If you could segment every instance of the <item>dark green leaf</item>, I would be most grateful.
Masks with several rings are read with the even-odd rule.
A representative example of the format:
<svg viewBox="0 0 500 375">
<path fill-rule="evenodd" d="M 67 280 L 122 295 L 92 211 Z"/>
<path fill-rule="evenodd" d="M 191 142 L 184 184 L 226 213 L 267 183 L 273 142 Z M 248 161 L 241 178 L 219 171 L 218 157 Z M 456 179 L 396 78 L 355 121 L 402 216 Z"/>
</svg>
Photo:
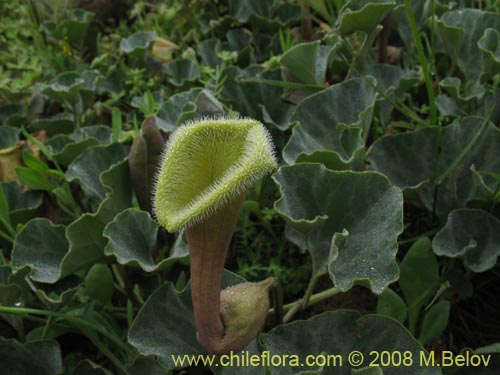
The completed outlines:
<svg viewBox="0 0 500 375">
<path fill-rule="evenodd" d="M 262 337 L 265 349 L 270 351 L 270 355 L 296 355 L 301 363 L 305 363 L 306 355 L 335 354 L 342 357 L 342 365 L 340 365 L 339 356 L 335 367 L 332 358 L 329 366 L 325 366 L 322 373 L 327 374 L 350 375 L 352 367 L 346 360 L 349 353 L 355 350 L 360 351 L 364 356 L 363 365 L 367 367 L 369 359 L 373 359 L 369 352 L 396 351 L 402 352 L 411 351 L 413 360 L 410 366 L 397 368 L 392 366 L 384 367 L 383 371 L 388 374 L 431 375 L 437 375 L 441 373 L 438 367 L 422 367 L 417 359 L 423 350 L 422 346 L 415 340 L 401 324 L 391 318 L 375 315 L 367 315 L 361 316 L 358 312 L 346 310 L 327 312 L 304 321 L 298 321 L 276 327 Z M 272 368 L 272 375 L 298 374 L 305 369 L 300 365 L 296 367 L 288 366 L 277 366 Z M 319 370 L 319 366 L 307 369 L 308 371 Z"/>
<path fill-rule="evenodd" d="M 151 272 L 169 267 L 187 256 L 187 249 L 178 249 L 172 252 L 171 256 L 157 263 L 152 259 L 151 252 L 156 241 L 158 226 L 151 218 L 149 214 L 145 212 L 130 208 L 117 215 L 113 221 L 108 224 L 104 230 L 104 235 L 109 241 L 105 250 L 106 255 L 115 255 L 119 264 L 129 264 L 141 267 L 145 272 Z"/>
<path fill-rule="evenodd" d="M 25 375 L 29 374 L 44 375 L 56 375 L 62 372 L 62 359 L 59 346 L 56 341 L 39 341 L 30 343 L 22 344 L 15 340 L 0 338 L 0 366 L 5 374 L 12 375 Z"/>
<path fill-rule="evenodd" d="M 335 47 L 331 46 L 320 46 L 320 41 L 315 42 L 307 43 L 302 43 L 292 47 L 283 54 L 279 60 L 281 64 L 287 68 L 295 77 L 306 83 L 314 85 L 323 85 L 325 81 L 325 75 L 330 61 L 334 53 L 342 46 L 338 43 Z"/>
<path fill-rule="evenodd" d="M 35 170 L 29 168 L 23 167 L 16 167 L 15 169 L 18 176 L 22 183 L 29 188 L 33 190 L 42 190 L 51 191 L 58 186 L 48 180 L 47 175 Z"/>
<path fill-rule="evenodd" d="M 130 375 L 168 375 L 168 370 L 163 366 L 153 357 L 139 356 L 131 366 L 126 369 Z"/>
<path fill-rule="evenodd" d="M 421 332 L 419 339 L 422 345 L 426 345 L 431 342 L 438 339 L 442 334 L 446 328 L 448 324 L 449 317 L 450 311 L 450 301 L 441 301 L 431 307 L 426 313 L 423 322 Z"/>
<path fill-rule="evenodd" d="M 408 314 L 410 331 L 414 331 L 421 309 L 437 291 L 440 285 L 440 280 L 438 266 L 435 256 L 432 252 L 430 239 L 423 238 L 414 243 L 404 258 L 400 265 L 400 272 L 399 283 L 408 307 Z"/>
<path fill-rule="evenodd" d="M 342 34 L 348 34 L 357 31 L 362 31 L 369 33 L 379 24 L 380 24 L 387 14 L 396 4 L 393 0 L 373 0 L 369 1 L 361 0 L 351 0 L 341 9 L 337 24 L 338 31 Z"/>
<path fill-rule="evenodd" d="M 459 209 L 451 212 L 445 226 L 434 238 L 432 245 L 435 253 L 443 256 L 463 258 L 465 265 L 474 272 L 483 272 L 495 266 L 500 252 L 500 221 L 495 217 L 483 210 L 475 209 Z"/>
<path fill-rule="evenodd" d="M 0 150 L 12 147 L 16 145 L 19 139 L 20 128 L 17 128 L 9 126 L 0 126 Z"/>
<path fill-rule="evenodd" d="M 26 112 L 26 108 L 22 105 L 18 104 L 9 104 L 0 106 L 0 125 L 5 125 L 15 127 L 21 127 L 25 121 Z"/>
<path fill-rule="evenodd" d="M 61 277 L 60 265 L 64 257 L 68 250 L 69 245 L 65 235 L 65 227 L 62 225 L 54 225 L 49 220 L 42 218 L 35 218 L 25 225 L 16 237 L 12 257 L 13 272 L 17 272 L 21 269 L 27 266 L 31 268 L 31 272 L 30 276 L 33 280 L 48 283 L 54 283 Z"/>
<path fill-rule="evenodd" d="M 272 14 L 271 10 L 277 0 L 230 0 L 230 11 L 231 15 L 239 21 L 244 23 L 249 20 L 250 15 L 257 15 L 264 18 L 270 18 Z"/>
<path fill-rule="evenodd" d="M 96 30 L 93 26 L 94 17 L 95 17 L 94 13 L 86 11 L 82 9 L 72 9 L 71 12 L 70 17 L 59 22 L 57 24 L 51 33 L 53 37 L 54 37 L 69 44 L 72 49 L 75 49 L 85 55 L 91 54 L 95 53 L 96 47 L 96 38 L 97 34 Z"/>
<path fill-rule="evenodd" d="M 109 302 L 112 296 L 114 289 L 114 281 L 112 273 L 107 265 L 103 264 L 96 264 L 91 267 L 86 276 L 85 281 L 85 288 L 88 295 L 92 298 L 98 301 L 104 305 Z"/>
<path fill-rule="evenodd" d="M 31 132 L 35 132 L 44 130 L 49 138 L 50 137 L 61 134 L 68 134 L 75 130 L 75 125 L 73 116 L 65 113 L 60 113 L 56 115 L 48 118 L 46 118 L 35 120 L 29 124 L 28 128 Z"/>
<path fill-rule="evenodd" d="M 397 320 L 402 324 L 406 321 L 407 315 L 407 308 L 405 303 L 401 297 L 393 290 L 387 287 L 379 297 L 377 305 L 377 314 L 386 315 L 391 317 Z"/>
<path fill-rule="evenodd" d="M 19 286 L 10 284 L 12 285 L 0 285 L 0 305 L 10 307 L 23 307 L 23 301 L 22 297 L 23 293 L 22 289 Z M 7 314 L 0 314 L 0 318 L 4 319 L 8 323 L 19 333 L 23 333 L 23 318 L 19 316 Z"/>
<path fill-rule="evenodd" d="M 291 121 L 300 123 L 293 130 L 289 141 L 283 151 L 283 159 L 291 165 L 300 155 L 302 162 L 309 161 L 317 161 L 316 153 L 322 151 L 327 154 L 334 164 L 339 163 L 348 166 L 353 163 L 355 157 L 361 158 L 364 147 L 363 134 L 366 135 L 371 123 L 377 95 L 373 88 L 363 79 L 353 79 L 333 86 L 328 89 L 313 95 L 306 99 L 297 106 Z"/>
<path fill-rule="evenodd" d="M 148 213 L 131 208 L 117 215 L 113 221 L 108 224 L 104 230 L 103 234 L 109 240 L 105 251 L 107 255 L 115 255 L 119 264 L 127 264 L 131 263 L 141 267 L 147 272 L 155 271 L 159 265 L 156 265 L 151 256 L 151 251 L 156 242 L 156 238 L 158 229 L 158 225 L 153 221 Z"/>
<path fill-rule="evenodd" d="M 79 72 L 65 72 L 58 75 L 45 85 L 42 91 L 43 94 L 47 95 L 54 100 L 60 103 L 66 103 L 73 107 L 78 99 L 79 92 L 84 84 L 84 81 Z"/>
<path fill-rule="evenodd" d="M 142 355 L 155 355 L 159 357 L 162 364 L 170 369 L 175 368 L 170 355 L 200 354 L 205 352 L 197 343 L 191 299 L 191 291 L 189 286 L 181 292 L 176 291 L 172 283 L 167 283 L 156 290 L 145 303 L 137 315 L 129 331 L 128 340 Z M 243 281 L 239 277 L 226 271 L 223 280 L 223 288 Z"/>
<path fill-rule="evenodd" d="M 171 132 L 175 130 L 182 120 L 186 120 L 192 118 L 194 118 L 195 110 L 193 103 L 195 102 L 196 98 L 200 92 L 199 88 L 186 91 L 173 95 L 162 105 L 155 118 L 157 126 L 166 132 Z"/>
<path fill-rule="evenodd" d="M 42 203 L 42 193 L 39 191 L 24 191 L 23 186 L 16 181 L 13 182 L 1 184 L 9 205 L 10 215 L 13 228 L 19 223 L 23 223 L 27 221 L 31 218 L 35 211 Z"/>
<path fill-rule="evenodd" d="M 75 275 L 70 275 L 54 283 L 36 282 L 29 278 L 26 278 L 26 282 L 29 287 L 34 293 L 40 301 L 41 301 L 47 306 L 55 309 L 68 304 L 73 299 L 75 294 L 83 287 L 83 280 L 79 277 Z"/>
<path fill-rule="evenodd" d="M 282 101 L 283 88 L 269 85 L 265 83 L 265 80 L 281 80 L 281 75 L 279 71 L 269 71 L 265 72 L 259 67 L 253 66 L 242 71 L 235 66 L 226 68 L 223 72 L 221 79 L 225 79 L 224 89 L 221 94 L 221 99 L 225 102 L 234 104 L 238 111 L 241 115 L 251 117 L 268 124 L 272 124 L 281 130 L 286 130 L 289 126 L 290 117 L 293 107 L 289 104 Z M 262 83 L 259 79 L 263 79 Z"/>
<path fill-rule="evenodd" d="M 120 49 L 124 52 L 128 54 L 137 53 L 146 49 L 150 47 L 150 46 L 157 36 L 156 32 L 138 31 L 130 36 L 121 40 L 120 45 Z"/>
<path fill-rule="evenodd" d="M 301 236 L 292 240 L 309 251 L 313 258 L 313 277 L 329 272 L 334 285 L 344 291 L 351 288 L 354 282 L 360 282 L 366 285 L 376 293 L 380 293 L 392 282 L 397 280 L 398 274 L 395 259 L 397 248 L 396 240 L 402 229 L 402 195 L 399 189 L 390 185 L 389 181 L 381 175 L 365 172 L 361 173 L 346 171 L 331 171 L 318 164 L 299 164 L 281 168 L 274 178 L 281 190 L 282 196 L 275 204 L 275 208 Z"/>
<path fill-rule="evenodd" d="M 66 230 L 66 237 L 69 242 L 69 248 L 60 265 L 62 276 L 69 275 L 78 270 L 86 268 L 99 261 L 104 258 L 104 248 L 106 241 L 102 235 L 104 225 L 95 215 L 89 214 L 84 214 L 76 220 L 69 224 Z"/>
<path fill-rule="evenodd" d="M 455 100 L 445 95 L 438 95 L 436 98 L 436 104 L 437 108 L 442 115 L 447 116 L 452 116 L 457 117 L 460 113 L 459 108 Z"/>
<path fill-rule="evenodd" d="M 206 89 L 203 89 L 196 98 L 196 115 L 201 117 L 205 116 L 216 117 L 224 116 L 225 112 L 223 105 L 216 99 L 212 92 Z"/>
<path fill-rule="evenodd" d="M 52 154 L 55 160 L 62 165 L 67 166 L 77 157 L 90 147 L 102 144 L 107 144 L 111 143 L 111 130 L 108 126 L 96 125 L 94 126 L 87 126 L 79 129 L 68 135 L 58 135 L 52 138 L 47 142 L 47 146 L 50 146 L 52 150 Z"/>
<path fill-rule="evenodd" d="M 101 173 L 109 168 L 113 165 L 123 160 L 128 155 L 128 146 L 121 144 L 115 143 L 107 146 L 97 146 L 88 149 L 70 164 L 67 171 L 66 177 L 68 181 L 79 180 L 84 190 L 91 197 L 100 200 L 104 199 L 106 194 L 105 190 L 101 182 L 100 177 Z"/>
<path fill-rule="evenodd" d="M 500 29 L 500 15 L 496 13 L 485 12 L 475 9 L 462 9 L 451 11 L 446 13 L 437 21 L 436 26 L 437 35 L 440 39 L 443 46 L 451 58 L 453 63 L 457 64 L 468 80 L 473 81 L 479 81 L 482 77 L 487 78 L 493 74 L 496 70 L 496 64 L 492 66 L 491 56 L 490 53 L 497 53 L 489 50 L 486 42 L 492 37 L 491 31 L 486 30 L 491 29 L 496 30 Z"/>
<path fill-rule="evenodd" d="M 442 145 L 438 151 L 438 131 L 437 127 L 421 129 L 417 131 L 382 137 L 375 142 L 368 158 L 372 168 L 388 176 L 393 183 L 403 189 L 410 188 L 419 188 L 418 192 L 421 200 L 430 211 L 433 207 L 434 191 L 431 181 L 436 177 L 436 164 L 439 156 L 441 173 L 447 170 L 455 161 L 471 141 L 484 123 L 484 119 L 473 117 L 468 117 L 443 128 Z M 472 201 L 489 203 L 496 187 L 497 182 L 492 178 L 482 179 L 474 170 L 482 170 L 500 173 L 500 160 L 496 151 L 500 146 L 500 130 L 491 124 L 487 124 L 477 140 L 455 167 L 438 189 L 436 210 L 440 218 L 444 220 L 451 210 L 465 207 Z"/>
<path fill-rule="evenodd" d="M 102 224 L 106 224 L 113 220 L 117 214 L 130 207 L 132 203 L 132 192 L 130 186 L 130 179 L 129 168 L 127 160 L 123 160 L 102 173 L 101 172 L 100 179 L 107 193 L 105 200 L 100 205 L 96 213 L 96 216 Z"/>
<path fill-rule="evenodd" d="M 486 93 L 484 86 L 479 83 L 475 81 L 467 81 L 463 86 L 461 79 L 454 77 L 447 77 L 439 83 L 451 96 L 453 98 L 463 103 L 471 100 L 475 99 L 479 100 L 483 98 Z"/>
<path fill-rule="evenodd" d="M 200 71 L 196 63 L 191 60 L 187 60 L 176 60 L 170 63 L 163 65 L 163 72 L 170 77 L 169 82 L 176 86 L 183 86 L 187 82 L 192 82 L 197 80 L 200 76 Z"/>
<path fill-rule="evenodd" d="M 482 53 L 483 53 L 485 69 L 486 72 L 491 72 L 491 74 L 496 74 L 500 72 L 500 35 L 497 30 L 491 28 L 487 28 L 482 38 L 478 41 L 478 45 Z"/>
<path fill-rule="evenodd" d="M 112 375 L 114 374 L 93 362 L 89 360 L 83 360 L 78 363 L 71 373 L 71 375 Z"/>
<path fill-rule="evenodd" d="M 8 225 L 9 226 L 11 226 L 11 222 L 9 212 L 10 212 L 9 207 L 9 203 L 7 199 L 7 197 L 3 188 L 1 184 L 0 187 L 0 222 L 2 222 Z"/>
</svg>

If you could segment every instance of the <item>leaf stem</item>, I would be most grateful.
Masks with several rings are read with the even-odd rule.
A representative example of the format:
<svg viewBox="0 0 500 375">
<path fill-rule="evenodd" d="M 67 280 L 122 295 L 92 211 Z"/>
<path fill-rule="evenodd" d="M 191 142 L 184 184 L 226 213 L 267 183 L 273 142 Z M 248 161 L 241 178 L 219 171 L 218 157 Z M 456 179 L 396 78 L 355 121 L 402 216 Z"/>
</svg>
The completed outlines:
<svg viewBox="0 0 500 375">
<path fill-rule="evenodd" d="M 52 324 L 53 320 L 53 316 L 49 316 L 45 323 L 45 324 L 41 337 L 41 338 L 43 341 L 46 337 L 49 329 Z"/>
<path fill-rule="evenodd" d="M 341 290 L 335 287 L 331 288 L 315 294 L 310 295 L 308 301 L 307 306 L 304 307 L 304 297 L 298 300 L 283 306 L 283 312 L 287 312 L 283 319 L 283 323 L 290 321 L 293 316 L 299 311 L 322 301 L 340 293 L 341 293 Z M 268 314 L 274 314 L 274 309 L 270 309 Z"/>
<path fill-rule="evenodd" d="M 12 243 L 14 242 L 14 239 L 12 237 L 0 230 L 0 237 L 2 237 Z"/>
<path fill-rule="evenodd" d="M 489 122 L 490 117 L 496 105 L 493 105 L 490 109 L 488 114 L 479 128 L 475 133 L 473 137 L 469 143 L 464 147 L 462 151 L 459 155 L 445 171 L 444 173 L 437 178 L 436 182 L 437 186 L 444 182 L 444 181 L 451 173 L 463 159 L 476 143 L 482 134 L 486 127 Z"/>
<path fill-rule="evenodd" d="M 0 313 L 10 314 L 15 315 L 39 315 L 63 319 L 71 323 L 77 327 L 81 329 L 90 329 L 99 333 L 106 337 L 113 342 L 118 346 L 123 349 L 127 352 L 130 352 L 130 348 L 122 341 L 114 335 L 106 330 L 102 326 L 95 324 L 83 319 L 66 314 L 58 312 L 46 310 L 27 308 L 23 308 L 4 306 L 0 305 Z"/>
<path fill-rule="evenodd" d="M 411 7 L 410 0 L 404 0 L 405 4 L 405 7 L 410 26 L 412 33 L 413 38 L 417 51 L 422 68 L 429 100 L 430 116 L 430 122 L 432 126 L 437 125 L 437 110 L 435 102 L 435 98 L 433 89 L 432 84 L 432 80 L 428 66 L 427 61 L 421 40 L 419 35 L 417 26 L 413 12 Z M 440 130 L 443 127 L 439 126 Z"/>
<path fill-rule="evenodd" d="M 5 227 L 9 233 L 9 235 L 13 238 L 15 237 L 17 233 L 16 232 L 12 227 L 9 221 L 3 217 L 0 217 L 0 221 Z"/>
<path fill-rule="evenodd" d="M 118 370 L 119 370 L 120 374 L 127 375 L 129 374 L 127 370 L 122 364 L 120 360 L 113 354 L 105 344 L 94 335 L 92 334 L 87 335 L 87 336 L 90 340 L 99 350 L 102 353 L 113 363 Z"/>
<path fill-rule="evenodd" d="M 363 75 L 354 67 L 355 70 L 360 76 L 363 79 L 385 100 L 392 106 L 401 113 L 409 117 L 409 118 L 422 125 L 426 125 L 425 121 L 423 120 L 407 106 L 403 102 L 399 102 L 392 100 L 389 96 L 385 94 L 383 90 L 382 90 L 364 75 Z"/>
<path fill-rule="evenodd" d="M 435 234 L 441 230 L 441 228 L 434 228 L 419 235 L 414 237 L 409 238 L 404 240 L 398 241 L 398 244 L 401 245 L 415 242 L 420 239 L 424 237 L 428 237 Z"/>
</svg>

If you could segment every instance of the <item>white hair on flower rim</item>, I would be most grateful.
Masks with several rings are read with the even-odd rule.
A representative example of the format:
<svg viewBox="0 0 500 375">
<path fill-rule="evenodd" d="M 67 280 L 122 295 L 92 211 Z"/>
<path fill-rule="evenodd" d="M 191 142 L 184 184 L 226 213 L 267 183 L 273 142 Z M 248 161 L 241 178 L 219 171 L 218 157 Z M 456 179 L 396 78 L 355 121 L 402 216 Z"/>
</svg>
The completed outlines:
<svg viewBox="0 0 500 375">
<path fill-rule="evenodd" d="M 158 222 L 169 231 L 174 231 L 186 225 L 190 226 L 196 224 L 245 191 L 257 180 L 277 168 L 277 164 L 274 147 L 268 130 L 259 121 L 248 118 L 207 117 L 185 123 L 172 133 L 163 152 L 158 172 L 154 180 L 153 208 Z"/>
</svg>

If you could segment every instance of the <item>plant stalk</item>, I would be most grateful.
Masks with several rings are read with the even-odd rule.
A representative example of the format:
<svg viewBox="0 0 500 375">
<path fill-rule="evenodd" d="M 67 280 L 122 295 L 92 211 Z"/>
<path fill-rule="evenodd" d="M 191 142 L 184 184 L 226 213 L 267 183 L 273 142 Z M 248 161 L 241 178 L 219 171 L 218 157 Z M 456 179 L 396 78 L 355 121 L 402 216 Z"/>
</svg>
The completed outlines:
<svg viewBox="0 0 500 375">
<path fill-rule="evenodd" d="M 200 344 L 214 354 L 224 353 L 227 351 L 224 340 L 225 336 L 225 328 L 220 317 L 220 294 L 222 278 L 226 256 L 246 194 L 246 191 L 222 208 L 199 223 L 187 228 L 186 233 L 190 256 L 192 299 L 195 321 L 197 329 L 197 338 Z"/>
<path fill-rule="evenodd" d="M 320 302 L 333 296 L 341 293 L 341 290 L 335 287 L 331 288 L 315 294 L 311 295 L 308 302 L 307 307 Z M 284 316 L 283 321 L 285 323 L 290 320 L 293 315 L 297 312 L 305 308 L 303 305 L 303 298 L 298 300 L 287 304 L 282 307 L 283 312 L 287 312 L 287 315 L 291 314 L 291 316 L 287 317 L 286 322 Z M 269 309 L 269 314 L 274 314 L 274 308 Z M 293 311 L 293 314 L 290 312 Z"/>
<path fill-rule="evenodd" d="M 418 29 L 410 2 L 409 0 L 404 0 L 407 15 L 412 33 L 413 38 L 417 51 L 422 68 L 424 76 L 429 101 L 430 119 L 431 126 L 441 125 L 437 121 L 437 110 L 436 106 L 434 93 L 432 85 L 432 80 L 430 72 L 428 66 L 427 61 L 423 47 L 420 37 L 418 33 Z M 441 133 L 442 126 L 439 126 L 440 132 Z"/>
</svg>

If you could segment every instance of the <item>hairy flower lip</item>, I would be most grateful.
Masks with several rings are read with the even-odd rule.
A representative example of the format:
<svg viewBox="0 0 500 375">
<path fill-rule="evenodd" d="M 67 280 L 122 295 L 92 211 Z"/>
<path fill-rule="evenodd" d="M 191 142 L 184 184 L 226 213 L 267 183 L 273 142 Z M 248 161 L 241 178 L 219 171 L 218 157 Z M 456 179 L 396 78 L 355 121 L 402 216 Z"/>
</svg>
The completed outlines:
<svg viewBox="0 0 500 375">
<path fill-rule="evenodd" d="M 196 224 L 233 199 L 240 193 L 247 190 L 253 183 L 271 171 L 278 168 L 270 135 L 260 122 L 246 118 L 222 118 L 205 118 L 200 121 L 192 121 L 178 128 L 170 137 L 166 145 L 161 164 L 162 166 L 156 177 L 155 195 L 153 204 L 159 223 L 169 231 L 174 232 L 182 227 Z M 231 133 L 244 132 L 241 142 L 241 154 L 223 174 L 207 185 L 193 197 L 181 206 L 176 201 L 178 195 L 182 194 L 183 186 L 179 187 L 179 180 L 185 177 L 179 170 L 179 163 L 188 146 L 189 151 L 196 154 L 198 146 L 189 143 L 195 138 L 206 144 L 219 132 L 230 138 Z M 191 167 L 197 160 L 185 160 L 183 168 Z M 160 207 L 176 207 L 166 213 Z M 188 176 L 195 180 L 197 176 Z M 164 181 L 171 183 L 168 187 Z M 215 150 L 219 153 L 226 150 Z M 226 155 L 216 155 L 222 158 Z"/>
</svg>

